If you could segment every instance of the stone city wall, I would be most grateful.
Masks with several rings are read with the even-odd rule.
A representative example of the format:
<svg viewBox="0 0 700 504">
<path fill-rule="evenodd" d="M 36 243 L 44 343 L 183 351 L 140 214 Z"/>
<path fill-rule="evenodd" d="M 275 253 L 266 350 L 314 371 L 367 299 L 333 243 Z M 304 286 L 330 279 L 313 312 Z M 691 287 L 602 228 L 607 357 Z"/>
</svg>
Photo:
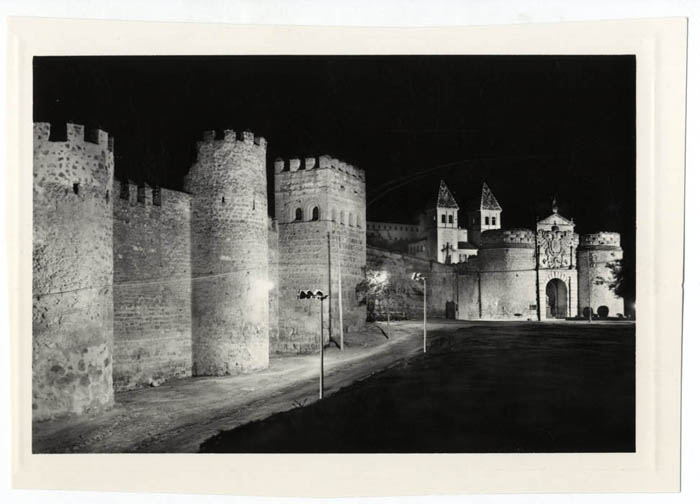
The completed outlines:
<svg viewBox="0 0 700 504">
<path fill-rule="evenodd" d="M 112 367 L 113 330 L 112 325 L 113 300 L 112 285 L 112 183 L 114 167 L 113 141 L 105 131 L 85 131 L 82 125 L 68 124 L 64 138 L 50 138 L 51 126 L 47 123 L 34 123 L 33 243 L 33 345 L 32 368 L 33 418 L 38 421 L 64 415 L 98 411 L 113 404 Z"/>
<path fill-rule="evenodd" d="M 191 196 L 181 192 L 144 186 L 138 187 L 133 183 L 114 181 L 114 235 L 113 246 L 114 268 L 114 382 L 116 390 L 129 389 L 146 385 L 156 385 L 167 379 L 192 376 L 190 229 Z"/>
<path fill-rule="evenodd" d="M 427 298 L 427 317 L 432 318 L 446 318 L 453 302 L 456 309 L 458 305 L 457 276 L 454 267 L 426 259 L 376 248 L 367 247 L 367 269 L 369 273 L 386 272 L 388 294 L 379 300 L 368 299 L 368 319 L 373 320 L 386 320 L 388 311 L 393 319 L 423 319 L 423 283 L 411 279 L 412 273 L 420 273 L 426 278 Z"/>
</svg>

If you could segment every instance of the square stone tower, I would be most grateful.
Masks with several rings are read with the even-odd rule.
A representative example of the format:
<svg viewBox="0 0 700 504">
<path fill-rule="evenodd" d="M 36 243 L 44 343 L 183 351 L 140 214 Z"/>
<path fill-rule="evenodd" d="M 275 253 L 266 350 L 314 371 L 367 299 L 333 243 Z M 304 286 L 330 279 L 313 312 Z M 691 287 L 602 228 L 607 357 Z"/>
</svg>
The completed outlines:
<svg viewBox="0 0 700 504">
<path fill-rule="evenodd" d="M 501 229 L 501 216 L 502 208 L 486 183 L 487 182 L 483 182 L 480 196 L 471 206 L 468 213 L 469 224 L 468 225 L 470 242 L 477 247 L 481 247 L 481 235 L 483 231 Z"/>
<path fill-rule="evenodd" d="M 275 162 L 275 214 L 279 236 L 279 330 L 276 338 L 270 338 L 271 351 L 281 353 L 301 353 L 317 351 L 320 328 L 320 301 L 297 300 L 297 291 L 301 289 L 318 289 L 330 294 L 330 302 L 324 302 L 324 341 L 340 334 L 340 306 L 342 302 L 342 324 L 345 331 L 359 328 L 366 321 L 366 306 L 357 304 L 356 287 L 363 281 L 366 262 L 366 200 L 365 177 L 363 170 L 327 155 L 285 161 L 280 159 Z M 342 301 L 338 298 L 342 289 Z"/>
</svg>

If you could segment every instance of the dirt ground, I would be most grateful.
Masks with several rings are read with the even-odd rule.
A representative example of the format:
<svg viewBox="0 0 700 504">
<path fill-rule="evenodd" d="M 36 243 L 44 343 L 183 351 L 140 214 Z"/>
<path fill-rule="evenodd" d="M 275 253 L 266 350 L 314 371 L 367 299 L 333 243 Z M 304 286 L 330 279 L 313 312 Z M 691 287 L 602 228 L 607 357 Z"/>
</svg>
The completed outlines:
<svg viewBox="0 0 700 504">
<path fill-rule="evenodd" d="M 565 322 L 561 323 L 484 323 L 467 326 L 432 327 L 430 351 L 396 363 L 392 367 L 345 388 L 329 398 L 217 435 L 202 445 L 203 452 L 276 452 L 293 453 L 340 452 L 429 452 L 511 452 L 633 452 L 635 448 L 635 329 L 633 324 L 624 322 L 608 323 Z"/>
<path fill-rule="evenodd" d="M 191 378 L 167 382 L 159 387 L 120 392 L 115 395 L 116 406 L 111 410 L 97 416 L 71 417 L 53 421 L 33 423 L 33 453 L 129 453 L 133 452 L 172 453 L 198 452 L 201 442 L 221 432 L 284 411 L 318 401 L 319 358 L 317 354 L 304 356 L 273 357 L 267 370 L 248 375 Z M 385 338 L 386 324 L 382 323 L 381 329 L 373 323 L 365 334 L 347 334 L 344 352 L 332 345 L 325 350 L 325 395 L 329 396 L 346 386 L 420 352 L 422 348 L 422 324 L 418 322 L 397 322 L 391 324 L 390 339 Z M 429 326 L 434 330 L 460 323 L 452 321 L 432 321 Z"/>
</svg>

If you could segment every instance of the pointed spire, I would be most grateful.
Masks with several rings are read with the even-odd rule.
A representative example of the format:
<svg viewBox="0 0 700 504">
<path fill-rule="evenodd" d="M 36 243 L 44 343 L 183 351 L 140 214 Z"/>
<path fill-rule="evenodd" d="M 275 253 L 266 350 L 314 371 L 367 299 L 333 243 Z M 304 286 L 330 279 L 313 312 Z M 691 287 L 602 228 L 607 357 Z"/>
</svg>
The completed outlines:
<svg viewBox="0 0 700 504">
<path fill-rule="evenodd" d="M 488 186 L 485 181 L 484 183 L 483 181 L 481 198 L 480 205 L 480 209 L 497 210 L 502 210 L 498 202 Z"/>
<path fill-rule="evenodd" d="M 446 183 L 441 179 L 440 186 L 437 201 L 437 208 L 459 208 L 452 194 L 447 187 Z"/>
</svg>

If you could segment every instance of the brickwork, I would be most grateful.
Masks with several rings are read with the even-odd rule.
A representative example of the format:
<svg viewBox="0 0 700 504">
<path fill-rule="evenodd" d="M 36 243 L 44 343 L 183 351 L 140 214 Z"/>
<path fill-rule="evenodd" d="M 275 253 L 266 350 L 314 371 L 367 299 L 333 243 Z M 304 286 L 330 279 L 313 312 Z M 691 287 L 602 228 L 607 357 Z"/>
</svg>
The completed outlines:
<svg viewBox="0 0 700 504">
<path fill-rule="evenodd" d="M 609 316 L 614 317 L 624 314 L 624 300 L 609 289 L 614 279 L 614 265 L 623 258 L 623 252 L 620 246 L 620 235 L 609 231 L 581 236 L 581 245 L 578 250 L 578 285 L 579 315 L 587 316 L 587 308 L 591 306 L 594 314 L 604 314 L 606 309 Z"/>
<path fill-rule="evenodd" d="M 320 327 L 320 303 L 316 301 L 301 301 L 296 299 L 297 289 L 320 289 L 331 294 L 330 303 L 324 303 L 326 326 L 324 330 L 324 341 L 339 335 L 338 278 L 342 274 L 343 306 L 343 324 L 346 330 L 358 329 L 366 319 L 365 307 L 358 302 L 356 288 L 364 278 L 363 270 L 366 259 L 366 224 L 364 171 L 329 156 L 275 161 L 275 214 L 279 231 L 279 337 L 272 341 L 272 351 L 283 353 L 311 352 L 317 350 Z M 331 236 L 329 250 L 329 232 Z"/>
<path fill-rule="evenodd" d="M 226 130 L 222 139 L 217 139 L 215 132 L 207 132 L 197 146 L 197 159 L 185 179 L 185 191 L 192 193 L 192 307 L 193 375 L 225 375 L 267 367 L 269 356 L 268 317 L 268 222 L 265 159 L 267 142 L 246 131 L 237 137 L 235 132 Z"/>
<path fill-rule="evenodd" d="M 32 383 L 34 420 L 42 420 L 73 413 L 95 412 L 113 404 L 112 369 L 113 330 L 112 325 L 113 298 L 112 287 L 112 183 L 114 167 L 113 143 L 105 131 L 85 131 L 82 125 L 68 124 L 66 140 L 49 141 L 51 126 L 46 123 L 35 123 L 34 128 L 33 240 L 33 332 Z"/>
<path fill-rule="evenodd" d="M 191 376 L 192 368 L 190 232 L 191 198 L 189 194 L 165 189 L 153 189 L 146 186 L 139 188 L 132 183 L 115 181 L 113 190 L 114 198 L 114 235 L 113 246 L 114 268 L 114 385 L 117 390 L 157 384 L 168 379 Z"/>
</svg>

